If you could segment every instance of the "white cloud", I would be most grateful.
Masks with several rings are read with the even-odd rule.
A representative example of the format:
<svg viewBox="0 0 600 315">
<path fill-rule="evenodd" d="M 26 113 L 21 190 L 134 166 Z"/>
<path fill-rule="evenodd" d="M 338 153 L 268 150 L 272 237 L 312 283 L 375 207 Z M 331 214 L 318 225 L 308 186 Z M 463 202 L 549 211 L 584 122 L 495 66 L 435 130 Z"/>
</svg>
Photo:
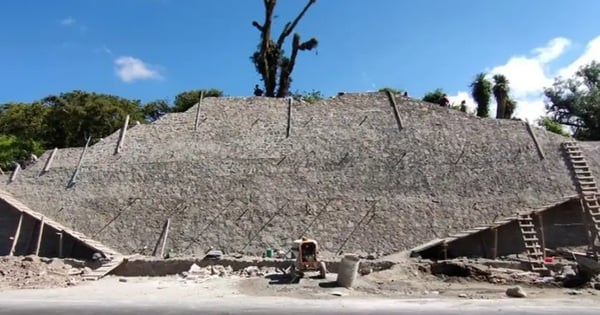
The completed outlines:
<svg viewBox="0 0 600 315">
<path fill-rule="evenodd" d="M 561 57 L 571 44 L 570 39 L 558 37 L 551 40 L 544 46 L 532 49 L 530 55 L 517 55 L 510 58 L 505 64 L 494 66 L 488 72 L 489 80 L 495 74 L 504 74 L 509 81 L 511 90 L 511 97 L 517 101 L 518 105 L 515 113 L 516 117 L 533 122 L 545 113 L 543 89 L 551 86 L 556 76 L 570 77 L 581 66 L 595 60 L 600 60 L 600 35 L 589 42 L 585 51 L 577 58 L 568 65 L 553 72 L 549 70 L 553 61 Z M 450 97 L 451 102 L 458 103 L 463 100 L 467 100 L 467 106 L 471 110 L 477 106 L 468 92 L 460 91 L 455 95 Z M 492 102 L 490 110 L 490 116 L 495 117 L 496 104 L 492 96 Z"/>
<path fill-rule="evenodd" d="M 558 71 L 558 75 L 564 77 L 570 77 L 582 66 L 589 63 L 594 60 L 600 61 L 600 36 L 599 36 L 589 42 L 584 53 L 568 66 L 563 68 Z"/>
<path fill-rule="evenodd" d="M 67 18 L 61 20 L 60 23 L 61 25 L 66 26 L 70 26 L 75 24 L 76 22 L 76 20 L 75 19 L 71 17 L 67 17 Z"/>
<path fill-rule="evenodd" d="M 146 64 L 141 60 L 130 56 L 122 56 L 115 59 L 116 70 L 116 74 L 122 81 L 127 82 L 132 82 L 138 80 L 158 79 L 162 79 L 161 75 L 154 65 L 153 66 Z"/>
</svg>

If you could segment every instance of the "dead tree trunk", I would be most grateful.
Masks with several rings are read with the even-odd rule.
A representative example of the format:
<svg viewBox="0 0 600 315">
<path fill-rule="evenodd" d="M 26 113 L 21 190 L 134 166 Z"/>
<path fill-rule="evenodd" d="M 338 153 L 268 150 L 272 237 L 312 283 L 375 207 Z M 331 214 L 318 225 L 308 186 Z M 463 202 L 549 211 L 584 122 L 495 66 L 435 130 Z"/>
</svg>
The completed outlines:
<svg viewBox="0 0 600 315">
<path fill-rule="evenodd" d="M 285 41 L 292 33 L 294 29 L 308 10 L 317 0 L 309 0 L 304 8 L 292 22 L 288 22 L 279 36 L 276 43 L 272 38 L 272 23 L 274 10 L 277 0 L 263 0 L 265 8 L 265 20 L 262 25 L 256 21 L 251 22 L 261 33 L 261 41 L 259 46 L 259 50 L 254 53 L 251 59 L 255 65 L 257 71 L 261 76 L 264 83 L 264 88 L 265 96 L 270 97 L 284 97 L 288 94 L 291 84 L 291 75 L 297 58 L 298 50 L 311 50 L 317 46 L 318 42 L 316 38 L 312 38 L 306 42 L 300 44 L 300 35 L 295 33 L 290 58 L 283 55 L 283 45 Z M 279 72 L 279 78 L 276 77 Z"/>
</svg>

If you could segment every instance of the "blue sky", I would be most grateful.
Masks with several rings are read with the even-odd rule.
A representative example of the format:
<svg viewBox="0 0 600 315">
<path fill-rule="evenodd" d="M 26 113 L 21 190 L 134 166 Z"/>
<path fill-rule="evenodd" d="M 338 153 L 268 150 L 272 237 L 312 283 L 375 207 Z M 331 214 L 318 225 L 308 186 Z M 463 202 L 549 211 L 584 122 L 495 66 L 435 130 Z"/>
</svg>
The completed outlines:
<svg viewBox="0 0 600 315">
<path fill-rule="evenodd" d="M 561 1 L 555 0 L 504 1 L 445 0 L 318 0 L 296 30 L 306 39 L 315 35 L 320 41 L 319 50 L 300 54 L 293 78 L 293 90 L 320 90 L 326 95 L 333 95 L 340 91 L 367 91 L 389 86 L 405 89 L 413 96 L 419 96 L 440 86 L 456 100 L 467 99 L 468 85 L 476 73 L 485 70 L 507 74 L 520 105 L 519 115 L 530 118 L 540 114 L 541 88 L 555 75 L 572 73 L 575 66 L 600 57 L 600 0 Z M 48 95 L 77 89 L 114 94 L 142 100 L 171 99 L 179 92 L 195 88 L 220 88 L 227 94 L 236 96 L 251 95 L 253 86 L 260 80 L 248 58 L 256 47 L 259 34 L 251 25 L 252 20 L 263 21 L 262 0 L 229 0 L 209 1 L 187 0 L 17 0 L 0 2 L 0 67 L 5 78 L 0 86 L 0 103 L 12 101 L 31 101 Z M 304 6 L 306 0 L 279 0 L 275 28 L 276 32 Z"/>
</svg>

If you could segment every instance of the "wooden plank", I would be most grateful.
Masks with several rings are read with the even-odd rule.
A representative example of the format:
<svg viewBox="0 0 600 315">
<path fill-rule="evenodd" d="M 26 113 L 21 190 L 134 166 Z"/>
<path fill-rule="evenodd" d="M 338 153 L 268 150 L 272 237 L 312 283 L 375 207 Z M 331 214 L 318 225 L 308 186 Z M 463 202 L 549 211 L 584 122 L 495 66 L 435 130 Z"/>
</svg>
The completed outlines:
<svg viewBox="0 0 600 315">
<path fill-rule="evenodd" d="M 534 143 L 539 156 L 541 157 L 539 158 L 543 160 L 545 159 L 545 155 L 532 128 L 529 123 L 525 122 L 528 132 L 533 140 Z"/>
<path fill-rule="evenodd" d="M 130 116 L 128 115 L 126 115 L 125 121 L 123 126 L 122 126 L 120 134 L 118 139 L 116 148 L 115 149 L 115 153 L 113 154 L 117 154 L 121 152 L 123 146 L 126 133 L 128 128 Z"/>
<path fill-rule="evenodd" d="M 21 168 L 20 164 L 16 163 L 16 166 L 11 175 L 9 179 L 9 183 L 15 182 L 14 181 Z"/>
<path fill-rule="evenodd" d="M 165 226 L 163 240 L 160 255 L 161 258 L 164 258 L 164 254 L 166 245 L 168 239 L 170 223 L 170 217 L 167 221 Z"/>
<path fill-rule="evenodd" d="M 39 226 L 38 236 L 35 253 L 36 256 L 39 256 L 39 253 L 41 245 L 43 233 L 44 225 L 45 225 L 44 221 L 44 217 L 42 216 L 39 222 L 40 222 L 40 228 Z"/>
<path fill-rule="evenodd" d="M 55 156 L 57 152 L 58 148 L 54 148 L 54 149 L 48 158 L 43 169 L 41 174 L 43 174 L 49 171 L 51 164 L 52 163 Z"/>
<path fill-rule="evenodd" d="M 393 108 L 394 116 L 395 116 L 400 132 L 403 128 L 403 122 L 399 114 L 399 110 L 394 96 L 392 92 L 388 90 L 386 91 L 391 104 Z"/>
<path fill-rule="evenodd" d="M 493 228 L 493 244 L 492 259 L 496 259 L 498 254 L 498 230 L 497 228 Z"/>
<path fill-rule="evenodd" d="M 16 230 L 14 235 L 11 247 L 9 254 L 9 256 L 13 256 L 14 255 L 20 234 L 24 214 L 21 211 L 20 215 Z"/>
<path fill-rule="evenodd" d="M 82 164 L 83 163 L 83 159 L 88 148 L 89 144 L 91 140 L 91 136 L 88 136 L 85 146 L 81 154 L 77 165 L 75 171 L 74 171 L 70 180 L 68 184 L 68 188 L 74 185 L 76 181 L 78 175 Z"/>
<path fill-rule="evenodd" d="M 58 256 L 59 258 L 63 258 L 63 232 L 61 231 L 56 233 L 59 238 L 58 249 Z"/>
<path fill-rule="evenodd" d="M 202 105 L 204 96 L 204 91 L 202 90 L 200 94 L 200 98 L 198 104 L 196 113 L 195 122 L 194 131 L 198 131 L 197 130 L 199 126 L 199 121 L 201 105 Z"/>
<path fill-rule="evenodd" d="M 291 132 L 291 128 L 292 116 L 291 118 L 292 112 L 292 99 L 291 96 L 288 100 L 287 113 L 287 123 L 286 134 L 286 138 L 289 138 Z"/>
<path fill-rule="evenodd" d="M 544 259 L 546 258 L 545 243 L 545 237 L 543 221 L 542 213 L 538 213 L 538 217 L 540 234 L 541 240 L 540 238 L 541 244 L 543 257 Z"/>
</svg>

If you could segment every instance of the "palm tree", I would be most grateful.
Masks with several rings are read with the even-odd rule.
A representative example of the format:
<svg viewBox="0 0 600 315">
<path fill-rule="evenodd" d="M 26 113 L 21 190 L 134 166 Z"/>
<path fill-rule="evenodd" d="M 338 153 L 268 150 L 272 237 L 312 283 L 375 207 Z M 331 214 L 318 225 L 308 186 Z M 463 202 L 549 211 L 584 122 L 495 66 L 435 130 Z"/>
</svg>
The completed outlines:
<svg viewBox="0 0 600 315">
<path fill-rule="evenodd" d="M 489 108 L 492 91 L 492 86 L 490 82 L 485 78 L 487 74 L 483 73 L 479 73 L 471 84 L 471 94 L 473 98 L 477 104 L 477 116 L 482 117 L 489 117 Z"/>
<path fill-rule="evenodd" d="M 507 106 L 508 95 L 510 90 L 509 85 L 509 81 L 503 74 L 497 74 L 493 76 L 494 83 L 493 92 L 497 104 L 496 119 L 502 119 L 506 118 L 505 115 L 505 110 Z"/>
<path fill-rule="evenodd" d="M 506 102 L 506 107 L 505 105 L 503 117 L 505 119 L 511 119 L 513 115 L 517 105 L 517 102 L 514 100 L 510 98 L 508 98 Z"/>
</svg>

